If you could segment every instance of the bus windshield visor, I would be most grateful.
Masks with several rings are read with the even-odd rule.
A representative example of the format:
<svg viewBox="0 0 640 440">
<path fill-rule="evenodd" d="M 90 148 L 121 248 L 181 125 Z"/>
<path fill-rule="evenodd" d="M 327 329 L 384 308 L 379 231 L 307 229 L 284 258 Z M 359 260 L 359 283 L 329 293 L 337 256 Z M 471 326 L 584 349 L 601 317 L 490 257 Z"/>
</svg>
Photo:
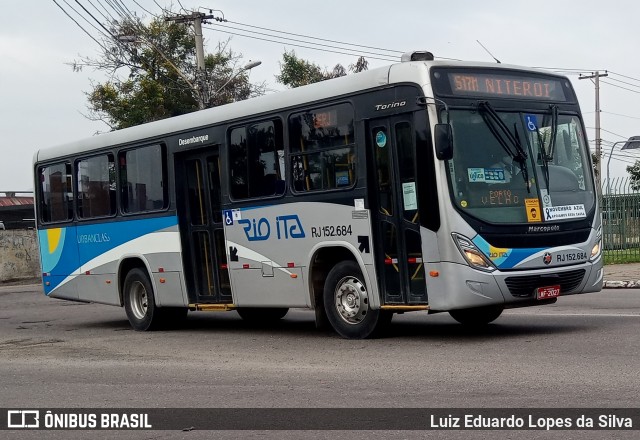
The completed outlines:
<svg viewBox="0 0 640 440">
<path fill-rule="evenodd" d="M 576 116 L 563 114 L 552 104 L 547 112 L 496 112 L 488 102 L 480 102 L 474 110 L 450 110 L 450 119 L 453 131 L 454 157 L 448 163 L 452 193 L 455 205 L 468 214 L 490 223 L 528 223 L 569 221 L 585 218 L 595 203 L 594 185 L 591 177 L 588 151 L 580 121 Z"/>
</svg>

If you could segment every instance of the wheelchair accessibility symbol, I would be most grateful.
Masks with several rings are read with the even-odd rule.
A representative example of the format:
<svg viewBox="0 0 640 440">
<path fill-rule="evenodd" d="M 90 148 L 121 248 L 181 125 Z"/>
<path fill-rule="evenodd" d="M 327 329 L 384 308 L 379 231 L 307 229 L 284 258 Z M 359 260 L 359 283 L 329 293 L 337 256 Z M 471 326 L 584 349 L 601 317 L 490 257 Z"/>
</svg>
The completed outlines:
<svg viewBox="0 0 640 440">
<path fill-rule="evenodd" d="M 226 210 L 223 212 L 224 222 L 226 226 L 230 226 L 234 225 L 235 222 L 242 219 L 241 209 L 233 209 L 231 210 Z"/>
<path fill-rule="evenodd" d="M 526 114 L 525 117 L 527 129 L 529 131 L 535 132 L 538 129 L 537 124 L 537 116 L 534 114 Z"/>
</svg>

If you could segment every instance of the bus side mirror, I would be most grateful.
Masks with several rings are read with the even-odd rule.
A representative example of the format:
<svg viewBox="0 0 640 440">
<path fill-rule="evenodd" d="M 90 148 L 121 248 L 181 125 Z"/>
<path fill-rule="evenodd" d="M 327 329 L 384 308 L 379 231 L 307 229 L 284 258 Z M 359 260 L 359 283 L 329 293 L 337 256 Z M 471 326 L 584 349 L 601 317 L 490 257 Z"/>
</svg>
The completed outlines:
<svg viewBox="0 0 640 440">
<path fill-rule="evenodd" d="M 435 125 L 434 137 L 435 139 L 436 155 L 439 160 L 449 160 L 453 158 L 453 137 L 452 132 L 451 125 L 446 123 L 439 123 Z"/>
</svg>

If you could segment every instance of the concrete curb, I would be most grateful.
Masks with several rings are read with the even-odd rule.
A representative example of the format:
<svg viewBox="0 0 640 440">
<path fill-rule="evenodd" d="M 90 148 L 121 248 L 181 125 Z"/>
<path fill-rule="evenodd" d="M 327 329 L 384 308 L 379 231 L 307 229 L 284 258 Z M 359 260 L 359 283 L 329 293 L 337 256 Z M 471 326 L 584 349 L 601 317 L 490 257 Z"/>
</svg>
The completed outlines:
<svg viewBox="0 0 640 440">
<path fill-rule="evenodd" d="M 640 280 L 633 281 L 633 280 L 628 281 L 606 280 L 603 283 L 603 288 L 614 289 L 618 288 L 620 289 L 624 288 L 628 289 L 633 288 L 640 288 Z"/>
</svg>

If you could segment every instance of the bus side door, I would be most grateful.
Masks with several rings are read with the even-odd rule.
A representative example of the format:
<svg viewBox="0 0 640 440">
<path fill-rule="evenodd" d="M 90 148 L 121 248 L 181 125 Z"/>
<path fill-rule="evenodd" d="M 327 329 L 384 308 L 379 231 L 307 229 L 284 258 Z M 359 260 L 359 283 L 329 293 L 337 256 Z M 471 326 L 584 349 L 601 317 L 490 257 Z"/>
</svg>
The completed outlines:
<svg viewBox="0 0 640 440">
<path fill-rule="evenodd" d="M 221 209 L 220 162 L 217 146 L 209 146 L 176 156 L 176 183 L 184 187 L 177 187 L 179 219 L 183 246 L 183 258 L 190 301 L 200 303 L 231 303 L 232 299 L 227 264 Z"/>
<path fill-rule="evenodd" d="M 379 282 L 379 287 L 384 294 L 382 298 L 385 305 L 402 304 L 427 304 L 427 294 L 420 229 L 418 186 L 417 182 L 419 166 L 416 162 L 416 135 L 413 122 L 413 113 L 407 113 L 368 121 L 367 145 L 369 166 L 369 205 L 373 216 L 375 258 Z"/>
</svg>

